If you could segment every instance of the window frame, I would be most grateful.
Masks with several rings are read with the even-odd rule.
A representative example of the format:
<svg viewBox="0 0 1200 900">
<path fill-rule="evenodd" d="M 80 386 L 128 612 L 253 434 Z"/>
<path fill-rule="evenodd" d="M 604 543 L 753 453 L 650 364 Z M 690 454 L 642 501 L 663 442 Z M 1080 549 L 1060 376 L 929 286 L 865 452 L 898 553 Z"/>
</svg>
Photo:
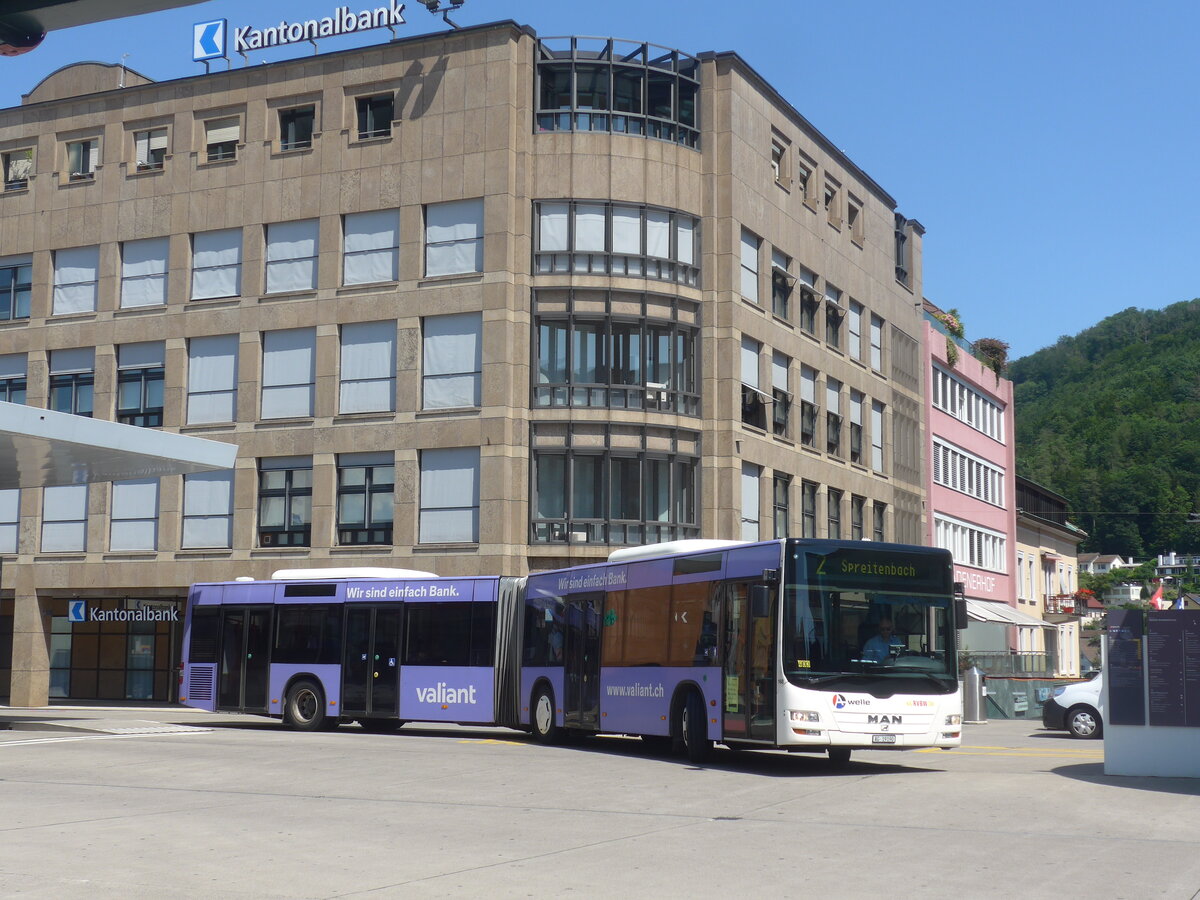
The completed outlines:
<svg viewBox="0 0 1200 900">
<path fill-rule="evenodd" d="M 395 513 L 395 462 L 393 454 L 353 454 L 338 454 L 336 461 L 336 477 L 335 518 L 338 546 L 391 545 L 393 541 Z M 348 524 L 343 520 L 343 497 L 363 496 L 363 523 Z M 376 523 L 373 497 L 385 495 L 391 496 L 390 517 L 385 523 Z M 346 484 L 344 474 L 357 469 L 363 469 L 362 484 Z M 381 481 L 375 470 L 391 469 L 390 481 Z M 373 461 L 365 457 L 378 457 L 379 461 Z M 383 461 L 384 457 L 390 458 L 388 462 Z"/>
<path fill-rule="evenodd" d="M 310 457 L 265 457 L 259 459 L 257 468 L 256 523 L 257 545 L 261 548 L 286 547 L 311 547 L 313 479 L 313 463 Z M 279 526 L 264 524 L 266 501 L 282 500 L 283 524 Z M 270 473 L 284 473 L 281 486 L 269 486 Z M 300 508 L 307 513 L 298 524 L 293 523 L 297 500 Z M 308 473 L 306 478 L 299 473 Z"/>
<path fill-rule="evenodd" d="M 19 147 L 3 151 L 0 155 L 0 177 L 3 181 L 3 192 L 28 190 L 30 178 L 35 174 L 34 168 L 35 162 L 35 149 L 32 145 L 28 147 Z M 27 169 L 23 177 L 12 178 L 17 163 L 21 161 L 19 154 L 25 154 L 28 162 Z"/>
<path fill-rule="evenodd" d="M 381 92 L 380 93 L 357 95 L 354 100 L 355 119 L 357 139 L 361 141 L 391 137 L 395 118 L 395 92 Z M 374 109 L 371 101 L 379 101 L 385 98 L 390 111 L 384 128 L 377 127 L 367 130 L 363 129 L 366 124 L 375 124 L 373 113 Z"/>
<path fill-rule="evenodd" d="M 312 149 L 315 136 L 319 133 L 317 129 L 317 105 L 314 101 L 280 108 L 277 111 L 278 137 L 278 152 L 285 153 Z M 303 120 L 307 114 L 307 136 L 304 137 Z"/>
</svg>

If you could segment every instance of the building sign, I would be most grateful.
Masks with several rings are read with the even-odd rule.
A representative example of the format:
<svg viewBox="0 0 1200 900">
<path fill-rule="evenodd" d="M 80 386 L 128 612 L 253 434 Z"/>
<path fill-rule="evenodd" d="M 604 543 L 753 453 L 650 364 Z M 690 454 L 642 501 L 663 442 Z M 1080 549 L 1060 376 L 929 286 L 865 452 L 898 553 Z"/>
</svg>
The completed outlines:
<svg viewBox="0 0 1200 900">
<path fill-rule="evenodd" d="M 172 601 L 164 601 L 128 599 L 126 609 L 104 609 L 89 605 L 87 601 L 75 599 L 68 603 L 68 620 L 72 623 L 99 622 L 176 622 L 180 621 L 178 605 Z"/>
<path fill-rule="evenodd" d="M 338 7 L 328 16 L 296 22 L 282 21 L 269 27 L 237 26 L 233 28 L 233 51 L 240 54 L 302 42 L 406 24 L 403 14 L 405 4 L 390 0 L 386 5 L 354 11 L 349 7 Z M 227 20 L 222 19 L 195 24 L 193 34 L 194 61 L 202 61 L 226 57 Z"/>
</svg>

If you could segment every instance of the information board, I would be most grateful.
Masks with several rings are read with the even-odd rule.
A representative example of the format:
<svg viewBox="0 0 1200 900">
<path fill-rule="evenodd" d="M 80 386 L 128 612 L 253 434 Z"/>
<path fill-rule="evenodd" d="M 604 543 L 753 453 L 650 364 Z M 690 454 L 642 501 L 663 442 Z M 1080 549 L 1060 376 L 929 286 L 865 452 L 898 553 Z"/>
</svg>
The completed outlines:
<svg viewBox="0 0 1200 900">
<path fill-rule="evenodd" d="M 1107 669 L 1105 673 L 1108 693 L 1107 719 L 1111 725 L 1146 726 L 1146 686 L 1142 655 L 1142 641 L 1144 633 L 1144 613 L 1140 610 L 1110 610 L 1107 615 Z"/>
</svg>

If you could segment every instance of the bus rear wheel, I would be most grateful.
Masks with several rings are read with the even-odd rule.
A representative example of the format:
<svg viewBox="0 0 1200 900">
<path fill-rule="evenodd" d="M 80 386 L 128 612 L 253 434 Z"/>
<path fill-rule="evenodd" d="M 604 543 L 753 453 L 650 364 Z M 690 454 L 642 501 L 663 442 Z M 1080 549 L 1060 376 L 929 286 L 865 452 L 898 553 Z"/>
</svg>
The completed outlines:
<svg viewBox="0 0 1200 900">
<path fill-rule="evenodd" d="M 694 765 L 706 762 L 711 754 L 713 743 L 707 736 L 706 712 L 703 699 L 699 693 L 693 690 L 688 695 L 680 708 L 678 733 L 683 742 L 687 757 Z"/>
<path fill-rule="evenodd" d="M 302 680 L 295 683 L 289 691 L 285 702 L 284 719 L 285 725 L 294 730 L 311 732 L 328 728 L 324 708 L 324 697 L 320 686 L 310 680 Z"/>
<path fill-rule="evenodd" d="M 546 685 L 542 685 L 535 691 L 533 700 L 531 704 L 531 729 L 535 739 L 544 744 L 552 744 L 558 742 L 561 733 L 556 723 L 553 689 Z"/>
</svg>

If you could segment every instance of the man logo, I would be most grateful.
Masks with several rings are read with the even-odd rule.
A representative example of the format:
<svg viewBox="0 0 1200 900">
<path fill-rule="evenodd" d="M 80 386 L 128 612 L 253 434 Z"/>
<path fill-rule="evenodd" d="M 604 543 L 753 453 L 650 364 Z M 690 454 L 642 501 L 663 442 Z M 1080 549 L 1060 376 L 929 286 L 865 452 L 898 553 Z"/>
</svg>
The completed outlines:
<svg viewBox="0 0 1200 900">
<path fill-rule="evenodd" d="M 83 600 L 71 600 L 68 609 L 69 610 L 68 617 L 70 622 L 75 623 L 87 622 L 87 603 Z"/>
</svg>

